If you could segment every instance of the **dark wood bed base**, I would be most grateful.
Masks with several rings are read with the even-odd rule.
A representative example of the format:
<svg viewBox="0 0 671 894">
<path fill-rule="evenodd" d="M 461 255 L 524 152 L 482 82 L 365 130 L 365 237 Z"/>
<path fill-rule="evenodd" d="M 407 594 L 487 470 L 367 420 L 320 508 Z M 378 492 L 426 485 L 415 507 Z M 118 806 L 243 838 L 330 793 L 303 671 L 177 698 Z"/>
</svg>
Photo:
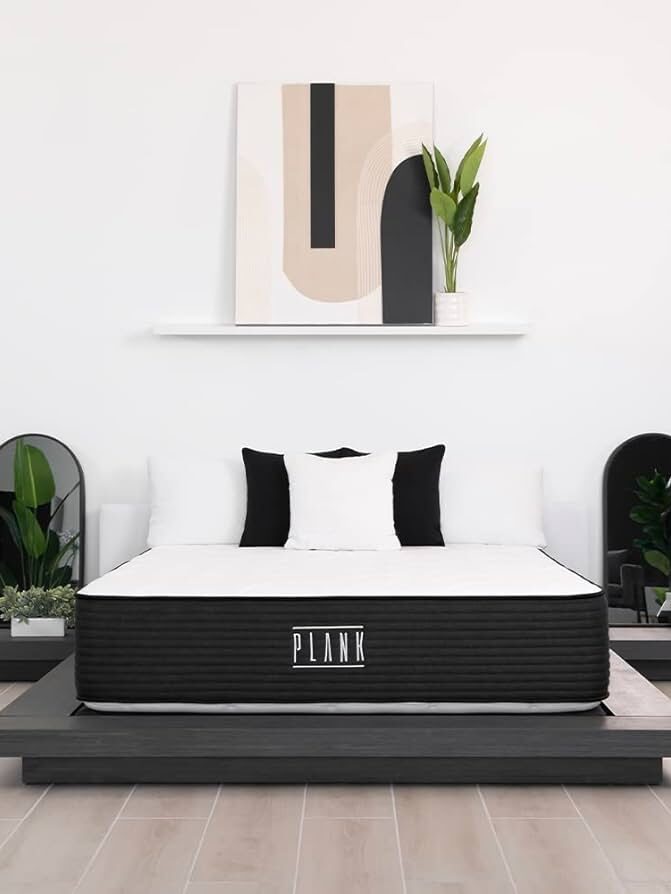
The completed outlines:
<svg viewBox="0 0 671 894">
<path fill-rule="evenodd" d="M 615 654 L 611 655 L 611 697 L 597 710 L 584 714 L 544 715 L 181 715 L 101 714 L 87 711 L 75 697 L 72 658 L 66 660 L 0 713 L 0 756 L 22 756 L 25 783 L 205 783 L 319 783 L 564 783 L 647 784 L 661 782 L 663 756 L 671 755 L 671 701 Z"/>
</svg>

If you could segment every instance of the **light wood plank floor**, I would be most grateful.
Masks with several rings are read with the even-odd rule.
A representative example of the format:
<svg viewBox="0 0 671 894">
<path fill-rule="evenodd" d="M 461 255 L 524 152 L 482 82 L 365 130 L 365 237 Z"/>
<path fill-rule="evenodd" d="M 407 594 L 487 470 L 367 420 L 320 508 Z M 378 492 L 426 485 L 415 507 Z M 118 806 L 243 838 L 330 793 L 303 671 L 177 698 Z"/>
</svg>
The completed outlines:
<svg viewBox="0 0 671 894">
<path fill-rule="evenodd" d="M 671 759 L 663 786 L 649 787 L 347 786 L 200 786 L 24 787 L 20 781 L 20 761 L 0 758 L 0 894 L 280 894 L 584 894 L 671 894 Z M 25 684 L 0 683 L 0 707 L 25 691 Z M 671 683 L 659 687 L 671 695 Z"/>
</svg>

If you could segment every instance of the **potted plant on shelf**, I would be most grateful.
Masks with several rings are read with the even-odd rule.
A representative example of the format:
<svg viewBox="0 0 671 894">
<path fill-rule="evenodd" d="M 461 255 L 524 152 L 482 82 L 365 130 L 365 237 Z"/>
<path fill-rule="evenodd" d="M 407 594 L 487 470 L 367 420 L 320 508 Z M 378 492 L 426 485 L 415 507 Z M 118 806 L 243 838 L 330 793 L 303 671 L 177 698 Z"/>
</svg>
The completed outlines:
<svg viewBox="0 0 671 894">
<path fill-rule="evenodd" d="M 71 586 L 60 586 L 48 588 L 37 587 L 21 590 L 15 587 L 5 587 L 0 602 L 0 618 L 11 621 L 11 633 L 12 637 L 33 636 L 64 637 L 66 626 L 74 624 L 75 592 Z"/>
<path fill-rule="evenodd" d="M 435 294 L 435 324 L 440 325 L 465 325 L 468 320 L 467 295 L 457 289 L 457 277 L 459 254 L 461 248 L 470 236 L 475 206 L 479 191 L 479 184 L 476 180 L 487 143 L 481 134 L 469 148 L 460 162 L 453 179 L 443 154 L 434 146 L 433 154 L 422 144 L 422 154 L 429 187 L 429 200 L 437 221 L 440 239 L 444 274 L 444 290 Z"/>
<path fill-rule="evenodd" d="M 65 502 L 78 487 L 79 482 L 62 498 L 57 498 L 53 473 L 45 454 L 38 448 L 17 440 L 14 459 L 14 492 L 10 510 L 0 505 L 0 523 L 6 526 L 17 557 L 15 563 L 16 573 L 7 564 L 0 563 L 0 610 L 3 620 L 11 620 L 11 636 L 64 636 L 66 624 L 73 621 L 75 591 L 71 586 L 73 564 L 78 548 L 79 533 L 59 532 L 53 529 L 54 520 Z"/>
<path fill-rule="evenodd" d="M 650 477 L 641 475 L 636 478 L 635 495 L 639 502 L 630 510 L 630 518 L 642 527 L 642 536 L 634 541 L 634 546 L 640 550 L 645 562 L 663 575 L 667 582 L 666 586 L 653 588 L 657 602 L 663 607 L 659 611 L 671 611 L 671 533 L 671 481 L 656 469 Z"/>
</svg>

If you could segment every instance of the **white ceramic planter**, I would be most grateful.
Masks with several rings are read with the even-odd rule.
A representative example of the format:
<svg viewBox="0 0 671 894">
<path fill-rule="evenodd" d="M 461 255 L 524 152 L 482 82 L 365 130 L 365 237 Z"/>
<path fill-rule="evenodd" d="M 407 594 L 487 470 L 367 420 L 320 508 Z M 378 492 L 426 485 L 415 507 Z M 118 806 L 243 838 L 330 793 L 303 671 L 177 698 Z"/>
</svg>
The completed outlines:
<svg viewBox="0 0 671 894">
<path fill-rule="evenodd" d="M 62 618 L 32 618 L 25 621 L 20 621 L 16 619 L 11 619 L 11 637 L 65 637 L 65 620 Z"/>
<path fill-rule="evenodd" d="M 468 293 L 456 291 L 458 292 L 439 292 L 435 293 L 435 302 L 434 323 L 438 326 L 458 326 L 467 325 L 468 321 Z"/>
</svg>

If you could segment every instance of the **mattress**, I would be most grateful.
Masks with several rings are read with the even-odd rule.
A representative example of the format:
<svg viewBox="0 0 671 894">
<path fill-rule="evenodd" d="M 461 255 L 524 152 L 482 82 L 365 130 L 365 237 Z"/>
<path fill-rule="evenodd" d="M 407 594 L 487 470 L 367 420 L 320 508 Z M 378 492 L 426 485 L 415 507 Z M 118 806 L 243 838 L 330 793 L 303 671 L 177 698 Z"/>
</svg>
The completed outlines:
<svg viewBox="0 0 671 894">
<path fill-rule="evenodd" d="M 136 711 L 327 711 L 369 712 L 572 711 L 593 708 L 608 694 L 608 636 L 606 602 L 601 589 L 534 548 L 458 544 L 445 547 L 410 547 L 388 552 L 330 552 L 220 546 L 156 547 L 84 587 L 77 599 L 76 681 L 79 698 L 93 710 Z"/>
</svg>

